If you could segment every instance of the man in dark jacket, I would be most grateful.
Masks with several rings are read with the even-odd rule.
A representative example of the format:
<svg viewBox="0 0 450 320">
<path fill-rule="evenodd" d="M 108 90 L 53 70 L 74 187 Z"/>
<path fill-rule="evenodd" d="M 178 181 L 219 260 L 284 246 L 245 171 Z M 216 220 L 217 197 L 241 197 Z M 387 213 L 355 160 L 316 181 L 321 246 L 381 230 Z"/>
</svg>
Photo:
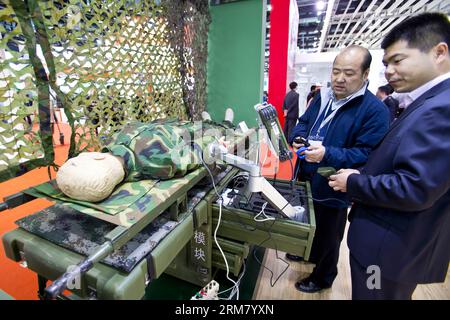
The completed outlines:
<svg viewBox="0 0 450 320">
<path fill-rule="evenodd" d="M 337 170 L 348 167 L 356 168 L 362 166 L 367 160 L 369 154 L 379 142 L 389 128 L 389 112 L 383 103 L 367 90 L 367 81 L 371 60 L 371 56 L 368 50 L 362 47 L 354 45 L 342 50 L 337 56 L 333 64 L 331 79 L 333 89 L 323 90 L 314 100 L 292 132 L 289 141 L 296 151 L 303 145 L 293 141 L 298 137 L 306 138 L 311 146 L 304 153 L 305 159 L 298 161 L 300 178 L 311 182 L 313 200 L 316 219 L 316 231 L 311 253 L 310 261 L 317 264 L 310 276 L 297 282 L 295 286 L 300 291 L 312 293 L 331 286 L 337 274 L 337 266 L 340 244 L 343 237 L 349 203 L 343 194 L 333 191 L 328 185 L 327 179 L 316 172 L 319 167 L 332 167 Z"/>
<path fill-rule="evenodd" d="M 392 123 L 395 119 L 399 110 L 399 101 L 392 97 L 391 95 L 393 91 L 390 87 L 389 85 L 383 85 L 378 88 L 376 95 L 387 107 L 390 113 L 390 121 L 391 125 Z"/>
<path fill-rule="evenodd" d="M 330 177 L 330 185 L 335 190 L 346 191 L 350 199 L 355 203 L 351 211 L 348 237 L 352 282 L 352 299 L 410 299 L 418 283 L 444 282 L 450 259 L 450 73 L 450 22 L 445 14 L 427 13 L 411 18 L 397 25 L 380 44 L 385 51 L 383 61 L 386 66 L 385 76 L 396 92 L 406 92 L 409 101 L 404 112 L 393 124 L 383 140 L 370 156 L 360 175 L 357 170 L 345 169 Z"/>
<path fill-rule="evenodd" d="M 295 91 L 297 87 L 297 83 L 292 81 L 289 85 L 291 90 L 286 94 L 283 105 L 284 117 L 285 119 L 284 128 L 283 130 L 287 140 L 292 130 L 295 126 L 299 115 L 299 94 Z"/>
</svg>

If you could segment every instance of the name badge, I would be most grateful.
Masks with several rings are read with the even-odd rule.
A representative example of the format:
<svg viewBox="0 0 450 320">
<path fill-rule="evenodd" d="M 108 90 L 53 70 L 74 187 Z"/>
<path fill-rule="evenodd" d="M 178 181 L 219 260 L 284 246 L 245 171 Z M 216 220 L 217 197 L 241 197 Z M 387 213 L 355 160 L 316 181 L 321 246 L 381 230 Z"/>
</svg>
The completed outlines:
<svg viewBox="0 0 450 320">
<path fill-rule="evenodd" d="M 323 141 L 323 137 L 322 137 L 318 135 L 313 135 L 315 136 L 310 136 L 308 137 L 308 141 L 311 146 L 321 146 Z"/>
</svg>

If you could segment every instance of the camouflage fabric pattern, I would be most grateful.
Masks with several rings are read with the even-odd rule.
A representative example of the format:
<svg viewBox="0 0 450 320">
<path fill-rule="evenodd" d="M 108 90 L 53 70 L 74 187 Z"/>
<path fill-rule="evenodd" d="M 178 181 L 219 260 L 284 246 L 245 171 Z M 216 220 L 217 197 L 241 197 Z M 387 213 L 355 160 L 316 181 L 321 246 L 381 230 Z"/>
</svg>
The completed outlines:
<svg viewBox="0 0 450 320">
<path fill-rule="evenodd" d="M 79 201 L 66 197 L 53 183 L 49 182 L 24 190 L 24 193 L 37 197 L 43 197 L 69 207 L 83 213 L 108 222 L 128 228 L 138 223 L 145 217 L 152 220 L 162 213 L 161 207 L 166 204 L 171 202 L 174 194 L 182 188 L 188 188 L 206 175 L 206 169 L 200 169 L 192 172 L 181 178 L 162 181 L 148 180 L 144 180 L 122 184 L 114 191 L 113 195 L 122 195 L 128 191 L 129 196 L 115 197 L 113 201 L 104 200 L 108 203 L 108 208 L 104 208 L 101 202 L 95 203 Z M 128 202 L 127 200 L 134 200 L 134 202 Z"/>
<path fill-rule="evenodd" d="M 162 120 L 144 124 L 145 123 L 135 122 L 125 125 L 123 129 L 111 139 L 113 140 L 105 146 L 102 151 L 111 153 L 124 159 L 127 176 L 126 181 L 135 181 L 143 179 L 168 179 L 182 177 L 188 172 L 198 168 L 202 165 L 201 159 L 199 153 L 190 146 L 191 141 L 197 144 L 203 149 L 225 133 L 225 126 L 218 126 L 211 122 L 206 123 L 174 120 Z"/>
<path fill-rule="evenodd" d="M 16 224 L 27 231 L 43 238 L 62 247 L 78 253 L 87 256 L 95 252 L 106 240 L 104 236 L 114 229 L 117 226 L 81 213 L 71 208 L 57 204 L 31 215 L 17 221 Z M 162 239 L 182 221 L 171 221 L 168 213 L 164 213 L 147 226 L 122 247 L 116 250 L 105 258 L 102 262 L 126 272 L 130 272 L 146 255 L 150 253 Z"/>
<path fill-rule="evenodd" d="M 33 187 L 30 192 L 35 192 L 40 195 L 45 195 L 50 198 L 71 203 L 75 205 L 80 205 L 86 208 L 91 208 L 97 211 L 112 215 L 115 215 L 133 205 L 139 206 L 143 201 L 151 201 L 148 197 L 141 199 L 143 197 L 157 184 L 158 180 L 144 180 L 138 183 L 136 182 L 131 182 L 122 184 L 106 199 L 100 202 L 95 203 L 73 199 L 63 194 L 57 187 L 55 183 L 46 183 Z"/>
</svg>

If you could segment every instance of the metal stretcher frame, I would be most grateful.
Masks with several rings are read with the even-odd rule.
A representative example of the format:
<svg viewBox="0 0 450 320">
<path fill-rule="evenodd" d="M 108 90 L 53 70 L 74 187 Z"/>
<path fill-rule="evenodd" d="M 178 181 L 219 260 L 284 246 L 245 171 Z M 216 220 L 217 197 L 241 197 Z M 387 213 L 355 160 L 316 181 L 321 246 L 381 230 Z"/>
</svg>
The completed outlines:
<svg viewBox="0 0 450 320">
<path fill-rule="evenodd" d="M 212 189 L 193 209 L 174 230 L 169 233 L 149 254 L 147 258 L 138 263 L 131 272 L 127 273 L 101 263 L 97 263 L 80 278 L 80 287 L 71 289 L 70 299 L 85 299 L 89 298 L 106 299 L 134 299 L 140 299 L 144 296 L 146 287 L 151 280 L 159 278 L 179 253 L 193 237 L 195 226 L 207 223 L 209 206 L 208 202 L 216 195 Z M 25 261 L 28 268 L 32 270 L 38 274 L 39 298 L 46 298 L 45 290 L 48 279 L 55 279 L 65 272 L 69 266 L 75 266 L 84 256 L 62 247 L 22 229 L 18 228 L 4 235 L 3 240 L 6 256 L 16 262 Z M 219 192 L 239 170 L 230 170 L 217 186 Z M 58 298 L 67 298 L 63 295 L 58 295 Z M 190 183 L 191 188 L 196 183 Z"/>
<path fill-rule="evenodd" d="M 126 221 L 136 221 L 133 224 L 125 226 L 121 224 L 117 225 L 120 220 L 115 220 L 117 226 L 105 236 L 106 242 L 101 246 L 91 255 L 77 264 L 68 264 L 65 269 L 59 269 L 59 274 L 64 273 L 47 288 L 45 296 L 48 298 L 55 298 L 62 293 L 68 283 L 73 279 L 93 268 L 95 264 L 103 259 L 115 250 L 121 247 L 131 239 L 159 215 L 167 209 L 173 207 L 174 214 L 178 214 L 178 207 L 181 202 L 186 201 L 186 194 L 188 190 L 206 176 L 207 172 L 206 168 L 202 167 L 179 179 L 181 183 L 175 184 L 176 188 L 172 188 L 173 183 L 173 179 L 161 182 L 167 197 L 157 197 L 159 201 L 152 201 L 150 206 L 146 210 L 147 214 L 142 215 L 136 220 L 136 213 L 131 213 L 135 215 L 133 219 L 130 219 L 130 213 L 126 216 Z M 26 191 L 10 197 L 2 204 L 1 209 L 12 208 L 20 205 L 35 198 L 40 194 L 27 189 Z M 229 146 L 229 150 L 236 150 L 241 143 L 247 144 L 249 136 L 255 133 L 254 128 L 237 138 L 235 145 Z M 3 239 L 5 247 L 10 245 L 14 247 L 21 244 L 15 236 L 26 236 L 23 234 L 16 234 L 8 236 L 6 234 Z M 117 216 L 112 216 L 95 213 L 94 217 L 109 219 Z M 16 261 L 18 261 L 17 253 L 7 252 L 7 256 Z M 71 271 L 67 271 L 68 265 L 77 265 Z M 53 279 L 58 278 L 53 273 L 49 279 Z M 159 188 L 149 191 L 157 193 Z M 192 237 L 191 233 L 186 242 Z M 33 255 L 30 250 L 28 256 Z M 182 225 L 188 222 L 183 221 Z M 35 252 L 39 251 L 37 247 Z M 180 246 L 178 252 L 182 247 Z M 191 229 L 193 233 L 193 227 Z"/>
</svg>

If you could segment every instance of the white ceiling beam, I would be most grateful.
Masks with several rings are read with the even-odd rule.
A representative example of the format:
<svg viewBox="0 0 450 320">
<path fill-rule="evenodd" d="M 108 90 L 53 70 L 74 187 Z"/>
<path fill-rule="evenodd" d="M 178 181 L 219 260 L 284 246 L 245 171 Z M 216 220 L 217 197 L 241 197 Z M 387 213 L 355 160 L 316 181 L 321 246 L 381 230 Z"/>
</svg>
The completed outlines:
<svg viewBox="0 0 450 320">
<path fill-rule="evenodd" d="M 421 8 L 422 6 L 430 0 L 422 0 L 415 6 L 411 7 L 411 5 L 417 0 L 409 0 L 409 1 L 399 8 L 400 9 L 394 10 L 398 13 L 396 17 L 391 17 L 384 21 L 382 25 L 378 28 L 378 30 L 373 33 L 372 34 L 372 39 L 369 43 L 372 47 L 374 43 L 380 39 L 381 35 L 386 27 L 390 26 L 394 23 L 395 25 L 399 23 L 398 21 L 402 21 L 408 16 L 407 13 L 410 12 L 414 12 L 414 10 L 419 4 Z"/>
<path fill-rule="evenodd" d="M 360 20 L 356 22 L 356 23 L 351 30 L 347 35 L 345 39 L 342 41 L 341 45 L 344 46 L 345 46 L 347 41 L 353 34 L 353 33 L 360 24 L 361 23 L 363 19 Z M 372 0 L 372 1 L 368 7 L 364 12 L 364 17 L 368 17 L 366 16 L 369 15 L 372 10 L 373 6 L 377 3 L 377 0 Z"/>
<path fill-rule="evenodd" d="M 448 14 L 449 16 L 450 14 L 450 0 L 441 1 L 444 2 L 440 4 L 439 9 L 440 10 L 442 11 L 440 12 L 444 12 Z"/>
<path fill-rule="evenodd" d="M 369 44 L 370 47 L 378 47 L 381 42 L 383 37 L 393 28 L 404 20 L 410 16 L 408 15 L 404 15 L 396 19 L 391 18 L 384 22 L 383 24 L 379 29 L 379 31 L 374 34 L 374 38 Z M 417 13 L 425 10 L 429 11 L 433 9 L 440 4 L 441 0 L 435 0 L 427 5 L 428 0 L 422 0 L 411 8 L 406 6 L 406 5 L 401 7 L 400 10 L 404 10 L 409 11 L 408 8 L 414 13 Z"/>
<path fill-rule="evenodd" d="M 348 28 L 350 24 L 348 23 L 347 23 L 337 42 L 337 44 L 333 47 L 336 48 L 338 43 L 340 43 L 341 40 Z M 353 16 L 351 17 L 355 17 L 359 12 L 359 11 L 364 3 L 364 1 L 360 1 L 360 2 L 358 6 L 353 13 Z"/>
<path fill-rule="evenodd" d="M 385 28 L 398 18 L 402 18 L 402 21 L 405 17 L 405 14 L 396 14 L 394 15 L 389 15 L 394 19 L 388 21 L 380 27 L 376 28 L 378 30 L 372 30 L 369 26 L 369 29 L 363 33 L 353 36 L 351 43 L 356 43 L 358 39 L 366 43 L 364 45 L 368 44 L 370 48 L 372 46 L 370 45 L 380 39 L 380 34 L 386 33 L 382 30 Z M 335 44 L 337 40 L 333 39 L 330 35 L 327 40 L 331 45 Z M 414 13 L 426 12 L 426 9 L 420 9 Z M 381 22 L 387 19 L 380 16 L 377 21 L 381 19 Z M 379 24 L 376 22 L 373 29 Z"/>
<path fill-rule="evenodd" d="M 365 24 L 361 27 L 358 33 L 350 40 L 349 45 L 353 44 L 355 43 L 355 39 L 360 37 L 360 36 L 369 26 L 373 31 L 373 27 L 375 27 L 380 24 L 383 20 L 381 19 L 377 19 L 379 20 L 374 23 L 376 24 L 372 24 L 373 18 L 374 17 L 378 16 L 380 13 L 384 8 L 390 1 L 391 0 L 385 0 L 371 15 L 372 19 L 367 19 Z M 398 0 L 397 2 L 390 7 L 394 7 L 391 9 L 395 9 L 399 4 Z"/>
<path fill-rule="evenodd" d="M 333 35 L 333 39 L 335 37 L 338 30 L 342 22 L 343 18 L 347 12 L 352 2 L 352 0 L 349 0 L 346 8 L 344 12 L 344 13 L 340 19 L 336 28 Z M 330 49 L 331 44 L 328 44 L 328 49 Z M 327 34 L 327 38 L 328 40 L 328 36 Z"/>
<path fill-rule="evenodd" d="M 331 19 L 332 12 L 336 9 L 334 8 L 335 0 L 329 0 L 327 4 L 327 9 L 324 24 L 321 33 L 321 35 L 318 48 L 318 52 L 321 52 L 324 46 L 326 36 L 328 33 L 329 28 L 329 24 Z"/>
<path fill-rule="evenodd" d="M 393 10 L 389 10 L 390 8 L 381 11 L 375 16 L 375 15 L 369 16 L 371 17 L 364 18 L 364 13 L 359 13 L 356 17 L 352 19 L 352 18 L 348 16 L 343 19 L 343 23 L 352 23 L 356 22 L 361 19 L 370 20 L 381 20 L 382 23 L 385 19 L 393 18 L 397 18 L 405 15 L 403 13 L 399 13 L 400 9 Z M 418 0 L 408 0 L 412 3 Z"/>
</svg>

